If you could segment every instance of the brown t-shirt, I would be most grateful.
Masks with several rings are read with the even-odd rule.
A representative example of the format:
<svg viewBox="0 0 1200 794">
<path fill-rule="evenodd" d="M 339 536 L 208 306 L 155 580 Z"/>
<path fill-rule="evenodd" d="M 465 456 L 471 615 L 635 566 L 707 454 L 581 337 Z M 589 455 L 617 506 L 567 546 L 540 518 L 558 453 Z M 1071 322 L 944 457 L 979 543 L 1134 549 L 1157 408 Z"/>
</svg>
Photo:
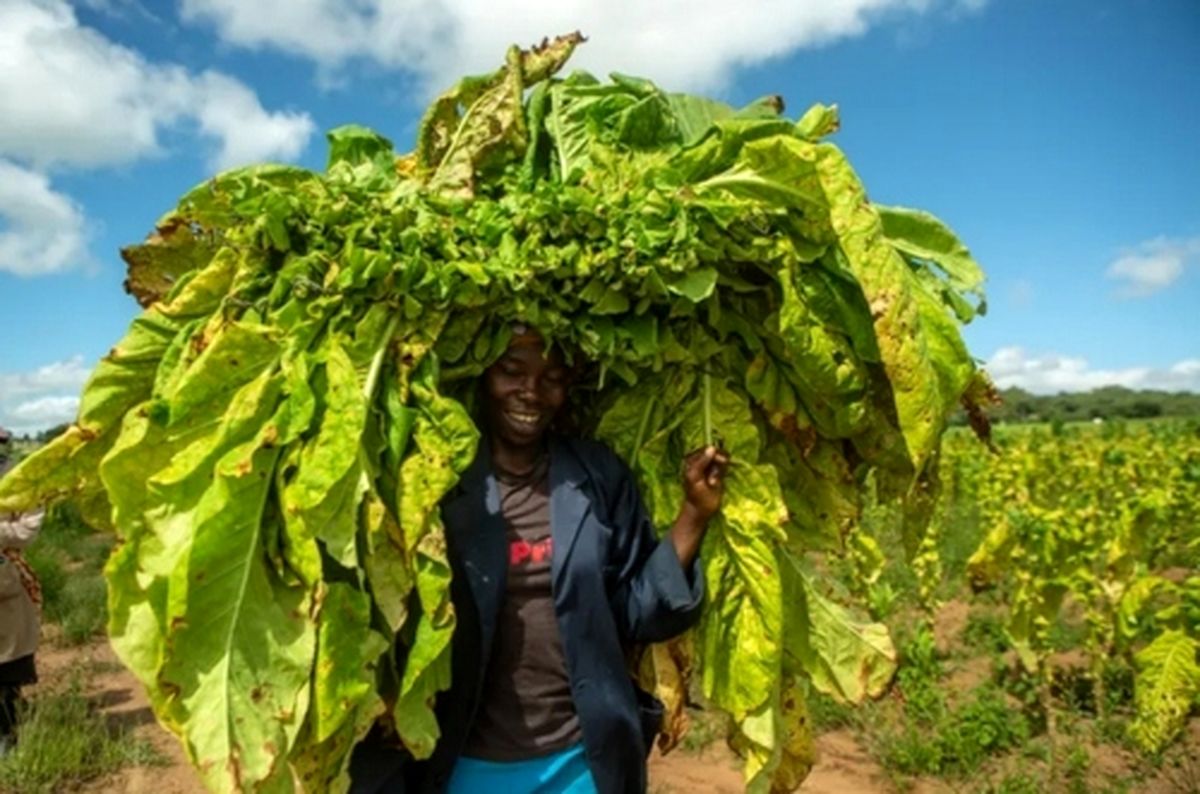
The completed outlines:
<svg viewBox="0 0 1200 794">
<path fill-rule="evenodd" d="M 500 609 L 497 633 L 492 650 L 480 704 L 464 754 L 471 757 L 495 761 L 511 761 L 531 758 L 564 749 L 581 741 L 581 732 L 571 692 L 551 588 L 552 541 L 550 519 L 548 455 L 529 474 L 517 477 L 497 470 L 502 512 L 507 527 L 509 556 L 505 597 Z"/>
</svg>

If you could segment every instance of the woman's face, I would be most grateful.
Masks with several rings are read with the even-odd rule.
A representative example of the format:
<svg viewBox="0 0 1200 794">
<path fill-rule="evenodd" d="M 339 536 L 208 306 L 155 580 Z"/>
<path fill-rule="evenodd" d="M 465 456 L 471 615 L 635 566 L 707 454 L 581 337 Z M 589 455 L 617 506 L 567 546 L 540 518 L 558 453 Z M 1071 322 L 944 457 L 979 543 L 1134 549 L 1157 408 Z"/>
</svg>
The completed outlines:
<svg viewBox="0 0 1200 794">
<path fill-rule="evenodd" d="M 569 373 L 557 348 L 546 354 L 544 345 L 539 339 L 512 346 L 484 373 L 485 414 L 491 434 L 512 446 L 523 447 L 539 443 L 566 400 Z"/>
</svg>

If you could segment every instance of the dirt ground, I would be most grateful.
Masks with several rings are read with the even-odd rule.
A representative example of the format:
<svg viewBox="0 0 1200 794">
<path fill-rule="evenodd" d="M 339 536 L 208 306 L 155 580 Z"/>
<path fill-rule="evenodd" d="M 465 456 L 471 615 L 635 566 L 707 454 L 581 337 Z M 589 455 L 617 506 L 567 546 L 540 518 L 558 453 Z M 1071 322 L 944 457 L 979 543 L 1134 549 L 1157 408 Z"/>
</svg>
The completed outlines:
<svg viewBox="0 0 1200 794">
<path fill-rule="evenodd" d="M 112 777 L 88 783 L 82 790 L 99 794 L 201 794 L 204 790 L 188 763 L 177 741 L 157 724 L 141 686 L 117 661 L 110 647 L 103 640 L 78 648 L 44 647 L 39 653 L 39 671 L 43 686 L 52 686 L 68 677 L 72 670 L 93 669 L 90 691 L 110 718 L 133 729 L 137 736 L 152 744 L 168 762 L 162 766 L 129 768 Z M 650 761 L 651 794 L 739 794 L 744 790 L 736 758 L 719 742 L 698 755 L 677 750 L 666 756 L 655 755 Z M 880 768 L 848 732 L 836 731 L 819 737 L 820 761 L 799 791 L 809 794 L 880 794 L 893 791 Z M 922 794 L 934 794 L 935 789 L 924 789 Z"/>
</svg>

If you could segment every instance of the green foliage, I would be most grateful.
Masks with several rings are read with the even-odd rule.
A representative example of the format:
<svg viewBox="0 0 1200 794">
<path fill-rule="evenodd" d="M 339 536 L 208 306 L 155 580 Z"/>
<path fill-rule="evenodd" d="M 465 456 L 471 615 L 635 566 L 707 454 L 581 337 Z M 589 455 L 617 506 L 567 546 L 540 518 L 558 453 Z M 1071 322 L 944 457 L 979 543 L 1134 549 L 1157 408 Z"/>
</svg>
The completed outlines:
<svg viewBox="0 0 1200 794">
<path fill-rule="evenodd" d="M 45 615 L 50 621 L 61 625 L 63 639 L 68 645 L 81 645 L 104 631 L 107 618 L 105 582 L 101 578 L 76 572 L 68 581 L 54 607 L 46 610 Z"/>
<path fill-rule="evenodd" d="M 50 506 L 37 539 L 25 552 L 25 556 L 37 574 L 42 588 L 44 620 L 61 627 L 61 639 L 70 645 L 83 644 L 103 630 L 107 619 L 106 588 L 100 573 L 113 543 L 113 537 L 96 533 L 84 523 L 75 504 L 67 502 Z"/>
<path fill-rule="evenodd" d="M 1001 618 L 990 612 L 973 611 L 968 616 L 967 622 L 964 628 L 962 640 L 965 646 L 979 652 L 990 654 L 997 654 L 1002 653 L 1010 647 Z"/>
<path fill-rule="evenodd" d="M 44 613 L 52 620 L 62 602 L 63 594 L 69 580 L 69 576 L 67 567 L 70 561 L 60 550 L 50 546 L 37 543 L 24 550 L 23 555 L 38 577 L 42 592 Z"/>
<path fill-rule="evenodd" d="M 1046 660 L 1051 651 L 1082 647 L 1088 654 L 1092 692 L 1087 696 L 1103 714 L 1117 701 L 1106 693 L 1106 669 L 1114 658 L 1136 669 L 1134 737 L 1146 752 L 1158 753 L 1177 736 L 1196 698 L 1195 659 L 1200 629 L 1193 607 L 1194 576 L 1180 577 L 1178 570 L 1193 571 L 1200 560 L 1200 547 L 1192 530 L 1200 520 L 1200 437 L 1187 425 L 1161 423 L 1136 426 L 1072 427 L 997 434 L 998 453 L 986 468 L 972 466 L 957 475 L 952 485 L 962 495 L 977 498 L 987 533 L 967 566 L 975 587 L 1000 583 L 1009 606 L 1008 635 L 1026 668 L 1042 678 L 1044 710 L 1056 682 Z M 947 450 L 948 460 L 971 454 L 967 447 L 951 443 Z"/>
<path fill-rule="evenodd" d="M 728 730 L 725 717 L 718 711 L 699 709 L 689 712 L 690 722 L 688 731 L 683 735 L 678 748 L 685 752 L 695 754 L 701 753 L 715 742 L 723 738 Z"/>
<path fill-rule="evenodd" d="M 984 685 L 973 691 L 968 701 L 956 707 L 948 707 L 943 700 L 930 699 L 916 703 L 906 699 L 905 712 L 907 717 L 898 733 L 884 736 L 880 741 L 881 758 L 886 767 L 904 774 L 967 777 L 975 773 L 986 759 L 1023 745 L 1031 735 L 1031 726 L 1022 712 L 1009 706 L 1003 691 L 992 685 Z"/>
<path fill-rule="evenodd" d="M 1136 654 L 1138 673 L 1135 694 L 1137 718 L 1131 727 L 1131 735 L 1144 748 L 1152 752 L 1162 749 L 1183 729 L 1189 711 L 1200 698 L 1200 667 L 1197 663 L 1197 654 L 1200 649 L 1200 642 L 1179 630 L 1172 629 L 1164 632 Z"/>
<path fill-rule="evenodd" d="M 921 623 L 901 646 L 901 662 L 896 679 L 897 694 L 903 703 L 903 715 L 869 732 L 875 751 L 885 767 L 902 775 L 930 775 L 969 779 L 987 759 L 1022 746 L 1031 736 L 1034 728 L 1019 705 L 1014 705 L 1005 691 L 990 682 L 980 685 L 956 701 L 951 701 L 946 684 L 946 670 L 936 649 L 932 629 Z M 863 722 L 870 725 L 872 717 Z"/>
<path fill-rule="evenodd" d="M 978 688 L 967 704 L 955 710 L 947 728 L 942 735 L 942 742 L 945 748 L 944 757 L 953 765 L 965 770 L 976 769 L 984 758 L 1021 745 L 1030 737 L 1031 729 L 1023 713 L 1009 704 L 1002 691 L 992 685 Z"/>
<path fill-rule="evenodd" d="M 937 723 L 942 717 L 946 709 L 945 691 L 942 685 L 943 667 L 937 655 L 932 629 L 926 624 L 920 624 L 912 636 L 902 647 L 902 663 L 896 678 L 897 687 L 904 699 L 906 713 L 921 724 L 930 725 Z"/>
<path fill-rule="evenodd" d="M 1012 772 L 1004 777 L 996 786 L 990 786 L 985 789 L 986 794 L 1043 794 L 1045 787 L 1043 782 L 1038 776 L 1025 772 Z"/>
<path fill-rule="evenodd" d="M 843 728 L 854 726 L 857 720 L 857 713 L 855 708 L 845 703 L 841 703 L 815 690 L 811 690 L 808 695 L 807 708 L 812 720 L 813 728 L 817 733 L 822 733 Z"/>
<path fill-rule="evenodd" d="M 16 748 L 0 759 L 0 790 L 33 794 L 50 794 L 76 787 L 129 765 L 157 764 L 161 757 L 148 745 L 134 737 L 128 729 L 109 725 L 84 693 L 78 676 L 63 691 L 42 693 L 23 711 Z"/>
<path fill-rule="evenodd" d="M 1091 764 L 1091 758 L 1086 748 L 1076 743 L 1069 748 L 1063 765 L 1062 772 L 1065 782 L 1065 789 L 1070 794 L 1089 794 L 1090 790 L 1087 778 L 1087 774 Z"/>
<path fill-rule="evenodd" d="M 892 677 L 896 655 L 887 629 L 847 606 L 814 554 L 841 554 L 855 530 L 865 498 L 907 501 L 902 548 L 917 550 L 937 492 L 934 462 L 949 416 L 961 402 L 975 409 L 988 389 L 958 330 L 982 308 L 982 272 L 946 226 L 924 212 L 874 205 L 841 151 L 820 139 L 837 127 L 836 110 L 818 105 L 793 123 L 768 101 L 737 109 L 703 98 L 671 94 L 635 77 L 554 76 L 580 39 L 572 35 L 531 51 L 510 50 L 503 69 L 460 83 L 429 106 L 413 154 L 397 156 L 387 138 L 357 126 L 332 131 L 326 172 L 261 165 L 221 174 L 185 195 L 145 244 L 125 249 L 130 289 L 147 308 L 91 376 L 76 422 L 0 484 L 0 511 L 73 497 L 85 522 L 114 529 L 120 542 L 107 565 L 109 632 L 119 655 L 146 687 L 158 719 L 183 738 L 189 757 L 213 790 L 342 790 L 350 747 L 384 714 L 415 757 L 426 757 L 439 737 L 432 701 L 448 684 L 453 615 L 439 505 L 474 456 L 479 435 L 466 406 L 479 374 L 507 347 L 512 322 L 520 319 L 587 364 L 575 423 L 629 460 L 659 526 L 669 525 L 679 504 L 678 460 L 709 439 L 720 438 L 734 457 L 723 511 L 702 549 L 710 604 L 690 644 L 696 659 L 654 654 L 643 682 L 679 705 L 692 668 L 709 703 L 728 714 L 750 787 L 792 787 L 811 765 L 811 734 L 800 694 L 809 685 L 844 703 L 880 695 Z"/>
</svg>

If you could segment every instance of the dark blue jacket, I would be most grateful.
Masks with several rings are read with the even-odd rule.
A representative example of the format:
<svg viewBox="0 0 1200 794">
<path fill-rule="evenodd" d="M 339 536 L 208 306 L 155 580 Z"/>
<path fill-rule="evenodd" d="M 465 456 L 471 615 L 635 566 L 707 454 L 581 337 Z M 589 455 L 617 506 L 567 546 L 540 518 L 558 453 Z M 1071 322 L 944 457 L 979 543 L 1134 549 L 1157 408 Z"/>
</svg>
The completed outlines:
<svg viewBox="0 0 1200 794">
<path fill-rule="evenodd" d="M 551 442 L 550 470 L 553 595 L 567 666 L 589 765 L 601 794 L 639 794 L 646 789 L 646 758 L 661 715 L 661 705 L 635 687 L 628 674 L 626 655 L 632 645 L 666 640 L 687 630 L 698 618 L 703 596 L 703 578 L 697 560 L 685 574 L 670 540 L 659 540 L 628 468 L 606 446 L 590 441 L 554 437 Z M 452 594 L 458 621 L 452 648 L 452 686 L 438 700 L 437 711 L 443 735 L 431 760 L 414 765 L 406 777 L 413 791 L 442 792 L 467 738 L 476 711 L 506 583 L 507 561 L 506 531 L 499 507 L 499 492 L 486 447 L 441 507 L 453 574 Z"/>
</svg>

